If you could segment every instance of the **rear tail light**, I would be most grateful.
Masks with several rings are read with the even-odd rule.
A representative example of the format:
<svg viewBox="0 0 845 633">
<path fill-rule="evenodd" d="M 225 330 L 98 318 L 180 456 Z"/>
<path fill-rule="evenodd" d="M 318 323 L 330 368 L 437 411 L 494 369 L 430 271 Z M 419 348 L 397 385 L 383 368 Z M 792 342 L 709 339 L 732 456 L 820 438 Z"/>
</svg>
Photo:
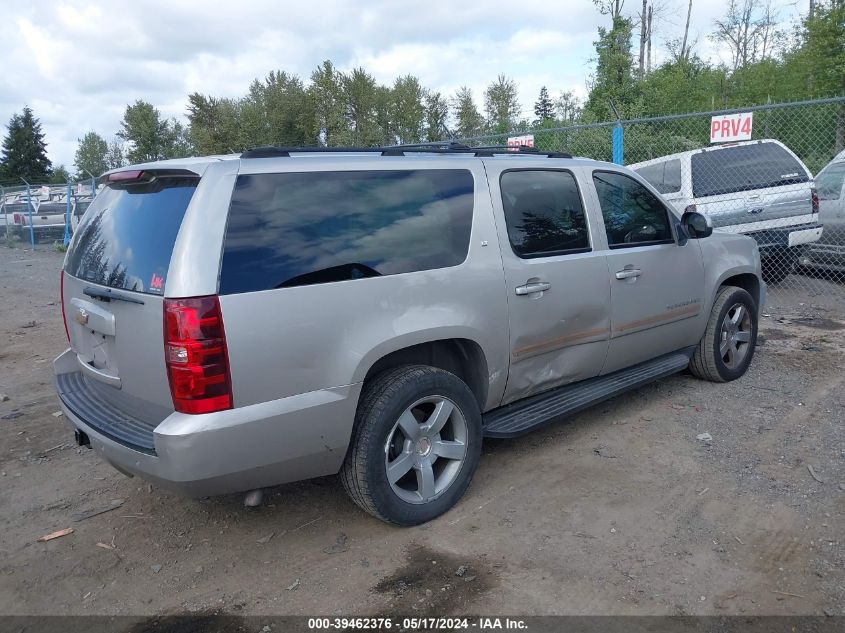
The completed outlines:
<svg viewBox="0 0 845 633">
<path fill-rule="evenodd" d="M 26 226 L 27 222 L 25 215 L 20 213 L 13 213 L 13 223 L 18 224 L 22 226 Z"/>
<path fill-rule="evenodd" d="M 214 295 L 183 299 L 164 299 L 164 312 L 165 359 L 175 411 L 192 414 L 208 413 L 232 408 L 232 392 L 224 328 L 218 297 Z"/>
<path fill-rule="evenodd" d="M 811 190 L 812 213 L 818 213 L 820 206 L 820 201 L 817 190 L 814 186 Z"/>
<path fill-rule="evenodd" d="M 65 311 L 64 298 L 64 281 L 65 273 L 63 269 L 60 273 L 60 297 L 62 318 L 66 335 L 68 342 L 70 342 L 69 333 L 66 317 Z"/>
</svg>

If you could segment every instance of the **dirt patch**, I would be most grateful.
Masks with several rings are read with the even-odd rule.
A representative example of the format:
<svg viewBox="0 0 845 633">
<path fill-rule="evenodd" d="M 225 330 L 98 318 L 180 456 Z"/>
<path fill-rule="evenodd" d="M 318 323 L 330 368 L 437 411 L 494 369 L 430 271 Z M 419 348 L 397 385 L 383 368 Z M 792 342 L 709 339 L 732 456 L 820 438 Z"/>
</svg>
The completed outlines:
<svg viewBox="0 0 845 633">
<path fill-rule="evenodd" d="M 381 615 L 406 615 L 414 613 L 446 615 L 471 613 L 473 603 L 496 585 L 496 576 L 485 560 L 438 551 L 419 545 L 413 545 L 408 548 L 406 563 L 374 586 L 372 591 L 392 597 L 391 602 Z"/>
<path fill-rule="evenodd" d="M 799 317 L 792 319 L 792 322 L 800 325 L 806 327 L 831 331 L 836 331 L 845 329 L 845 323 L 822 317 Z"/>
</svg>

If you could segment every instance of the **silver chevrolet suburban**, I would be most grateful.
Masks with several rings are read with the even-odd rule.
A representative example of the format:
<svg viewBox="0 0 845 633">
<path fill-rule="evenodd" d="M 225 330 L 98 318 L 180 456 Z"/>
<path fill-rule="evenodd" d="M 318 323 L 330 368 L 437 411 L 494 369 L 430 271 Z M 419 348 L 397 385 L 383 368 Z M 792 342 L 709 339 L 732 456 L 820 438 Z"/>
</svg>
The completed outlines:
<svg viewBox="0 0 845 633">
<path fill-rule="evenodd" d="M 742 235 L 712 233 L 709 218 L 696 212 L 678 213 L 641 177 L 625 167 L 565 155 L 445 144 L 361 150 L 263 148 L 236 155 L 156 162 L 110 171 L 69 245 L 61 276 L 63 316 L 70 346 L 53 364 L 61 406 L 81 445 L 90 445 L 119 470 L 194 496 L 258 490 L 274 484 L 337 473 L 355 503 L 378 518 L 401 525 L 420 524 L 450 509 L 466 491 L 479 460 L 482 437 L 509 438 L 536 429 L 608 398 L 688 368 L 695 376 L 720 383 L 741 377 L 751 363 L 765 291 L 756 242 Z"/>
</svg>

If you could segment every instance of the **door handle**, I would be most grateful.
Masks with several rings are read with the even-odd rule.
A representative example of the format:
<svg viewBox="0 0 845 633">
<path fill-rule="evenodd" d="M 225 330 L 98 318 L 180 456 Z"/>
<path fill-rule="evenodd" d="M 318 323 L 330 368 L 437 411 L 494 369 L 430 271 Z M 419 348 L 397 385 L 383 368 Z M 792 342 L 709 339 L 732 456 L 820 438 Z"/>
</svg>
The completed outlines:
<svg viewBox="0 0 845 633">
<path fill-rule="evenodd" d="M 624 269 L 624 270 L 616 272 L 615 275 L 616 279 L 621 280 L 639 277 L 642 273 L 641 269 L 629 268 Z"/>
<path fill-rule="evenodd" d="M 551 284 L 547 282 L 533 282 L 531 283 L 527 283 L 521 286 L 516 287 L 515 291 L 517 295 L 522 296 L 546 291 L 550 289 Z"/>
</svg>

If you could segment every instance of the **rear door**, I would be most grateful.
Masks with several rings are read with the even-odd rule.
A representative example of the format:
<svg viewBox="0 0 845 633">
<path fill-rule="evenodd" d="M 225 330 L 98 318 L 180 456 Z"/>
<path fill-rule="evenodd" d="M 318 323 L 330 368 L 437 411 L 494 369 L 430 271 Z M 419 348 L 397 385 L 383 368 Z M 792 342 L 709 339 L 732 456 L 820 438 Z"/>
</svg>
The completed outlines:
<svg viewBox="0 0 845 633">
<path fill-rule="evenodd" d="M 710 216 L 715 228 L 745 233 L 775 226 L 805 224 L 816 220 L 812 214 L 811 177 L 805 166 L 786 147 L 771 141 L 762 141 L 748 144 L 715 147 L 691 155 L 690 162 L 693 200 L 698 211 Z"/>
<path fill-rule="evenodd" d="M 163 295 L 174 245 L 186 210 L 200 179 L 189 172 L 162 174 L 147 171 L 137 180 L 109 184 L 95 198 L 69 245 L 63 272 L 63 303 L 70 342 L 86 384 L 114 406 L 148 422 L 162 421 L 173 408 L 164 362 L 163 343 Z"/>
<path fill-rule="evenodd" d="M 688 240 L 682 246 L 678 242 L 675 227 L 677 220 L 662 201 L 631 174 L 612 170 L 593 170 L 592 179 L 603 221 L 608 246 L 605 272 L 611 295 L 611 341 L 602 373 L 609 373 L 694 344 L 698 337 L 699 330 L 689 320 L 699 317 L 704 305 L 704 270 L 700 246 L 696 240 Z"/>
<path fill-rule="evenodd" d="M 610 289 L 607 282 L 605 256 L 594 247 L 582 193 L 573 170 L 548 168 L 506 169 L 500 160 L 485 161 L 492 195 L 505 275 L 510 329 L 510 367 L 503 404 L 571 382 L 592 377 L 599 373 L 606 354 L 610 329 Z"/>
</svg>

